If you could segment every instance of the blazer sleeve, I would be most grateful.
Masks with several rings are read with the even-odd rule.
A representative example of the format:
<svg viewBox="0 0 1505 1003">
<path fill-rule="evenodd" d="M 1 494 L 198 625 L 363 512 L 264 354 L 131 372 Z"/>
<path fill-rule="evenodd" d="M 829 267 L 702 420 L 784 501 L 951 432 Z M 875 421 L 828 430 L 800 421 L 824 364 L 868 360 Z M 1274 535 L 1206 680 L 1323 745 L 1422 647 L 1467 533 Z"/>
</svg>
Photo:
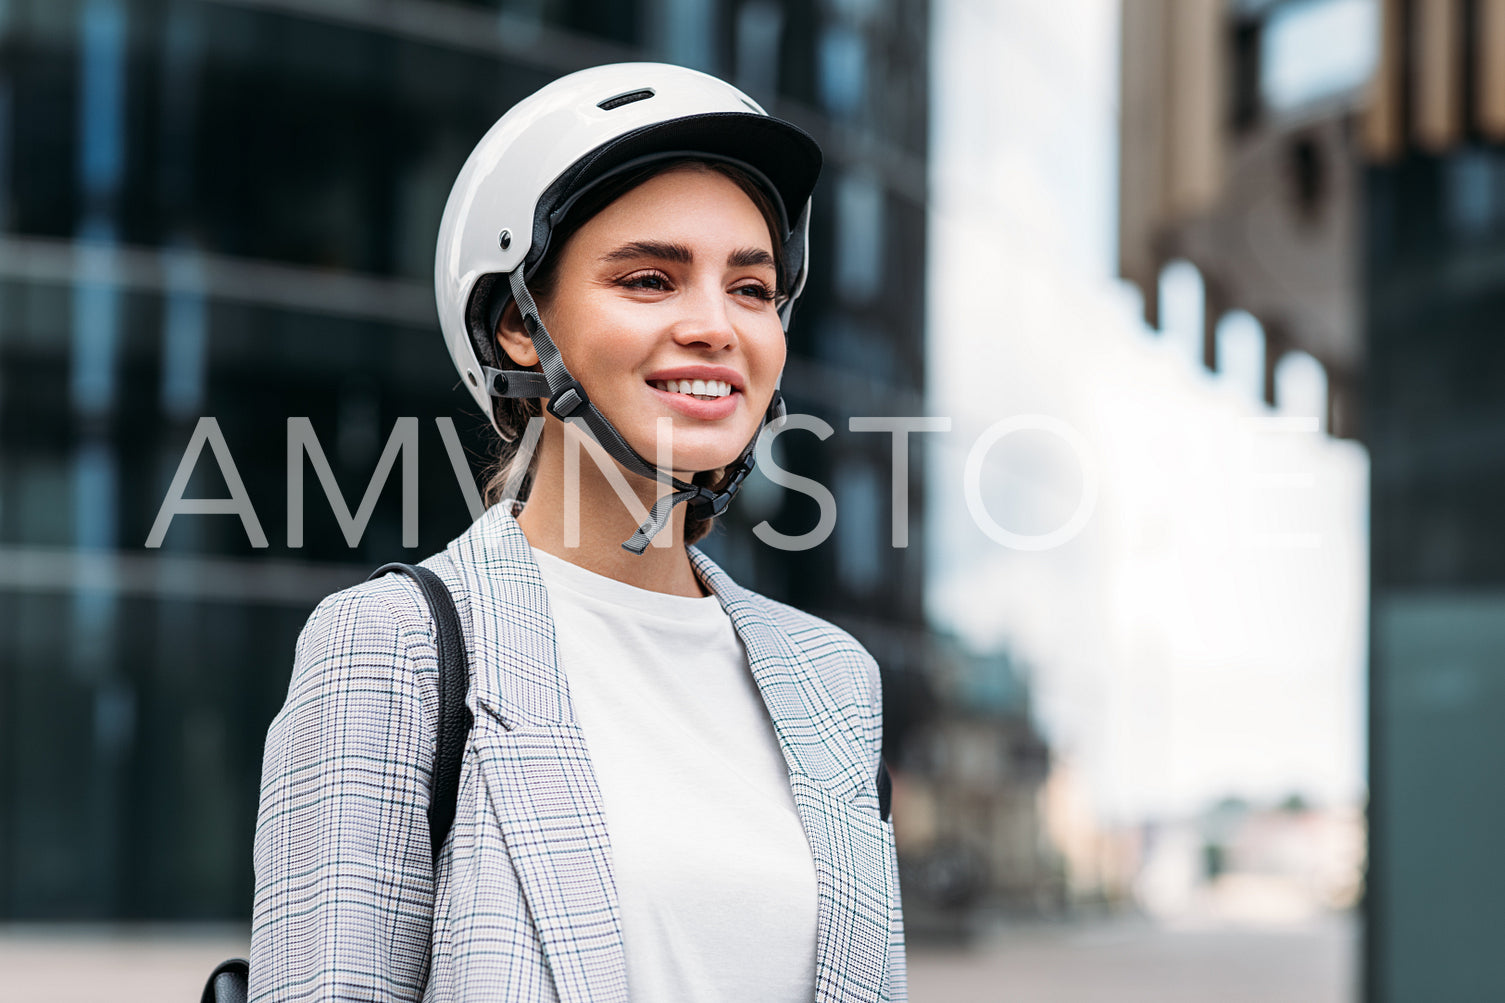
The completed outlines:
<svg viewBox="0 0 1505 1003">
<path fill-rule="evenodd" d="M 888 963 L 888 994 L 885 999 L 894 1003 L 907 1000 L 907 965 L 904 928 L 896 849 L 891 820 L 887 822 L 888 864 L 894 894 L 890 912 Z M 867 730 L 871 752 L 871 764 L 870 777 L 875 785 L 881 754 L 883 721 L 881 679 L 877 662 L 869 655 L 865 658 L 869 698 L 868 711 L 869 726 Z"/>
<path fill-rule="evenodd" d="M 267 735 L 254 848 L 255 894 L 250 965 L 250 997 L 252 1001 L 419 1000 L 429 965 L 434 879 L 426 814 L 432 754 L 437 699 L 426 711 L 423 689 L 437 686 L 432 678 L 421 679 L 419 649 L 425 642 L 433 663 L 432 641 L 421 621 L 399 622 L 393 576 L 330 596 L 314 611 L 298 639 L 288 697 Z"/>
</svg>

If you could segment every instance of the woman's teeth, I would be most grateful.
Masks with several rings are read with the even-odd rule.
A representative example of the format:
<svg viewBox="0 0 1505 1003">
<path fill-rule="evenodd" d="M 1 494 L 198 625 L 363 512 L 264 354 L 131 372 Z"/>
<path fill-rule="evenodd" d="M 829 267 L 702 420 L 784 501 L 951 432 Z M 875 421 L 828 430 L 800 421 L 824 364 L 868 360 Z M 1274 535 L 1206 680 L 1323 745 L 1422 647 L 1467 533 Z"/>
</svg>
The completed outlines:
<svg viewBox="0 0 1505 1003">
<path fill-rule="evenodd" d="M 667 392 L 691 395 L 701 399 L 714 399 L 726 396 L 733 390 L 728 382 L 717 380 L 660 380 L 650 382 L 657 389 Z"/>
</svg>

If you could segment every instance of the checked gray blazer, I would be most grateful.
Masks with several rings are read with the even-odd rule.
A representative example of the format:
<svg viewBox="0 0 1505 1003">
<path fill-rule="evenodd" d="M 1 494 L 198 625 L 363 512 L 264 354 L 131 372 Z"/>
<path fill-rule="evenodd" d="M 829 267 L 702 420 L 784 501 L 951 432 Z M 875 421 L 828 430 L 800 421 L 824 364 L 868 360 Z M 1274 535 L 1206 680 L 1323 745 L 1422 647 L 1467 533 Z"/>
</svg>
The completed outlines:
<svg viewBox="0 0 1505 1003">
<path fill-rule="evenodd" d="M 468 700 L 475 719 L 462 762 L 456 819 L 437 863 L 432 860 L 426 814 L 438 716 L 437 659 L 427 606 L 406 576 L 390 575 L 336 593 L 319 604 L 299 637 L 287 702 L 268 730 L 255 841 L 255 888 L 250 981 L 252 1001 L 332 1000 L 529 1001 L 596 1003 L 627 1000 L 624 953 L 606 821 L 588 752 L 556 654 L 547 593 L 526 538 L 506 505 L 496 505 L 442 551 L 423 562 L 451 587 L 465 632 L 472 676 Z M 892 826 L 879 816 L 876 782 L 882 728 L 877 664 L 852 637 L 823 621 L 743 589 L 692 546 L 694 568 L 728 613 L 744 645 L 789 769 L 792 794 L 814 856 L 819 890 L 814 998 L 819 1003 L 903 1000 L 907 997 L 904 943 Z"/>
</svg>

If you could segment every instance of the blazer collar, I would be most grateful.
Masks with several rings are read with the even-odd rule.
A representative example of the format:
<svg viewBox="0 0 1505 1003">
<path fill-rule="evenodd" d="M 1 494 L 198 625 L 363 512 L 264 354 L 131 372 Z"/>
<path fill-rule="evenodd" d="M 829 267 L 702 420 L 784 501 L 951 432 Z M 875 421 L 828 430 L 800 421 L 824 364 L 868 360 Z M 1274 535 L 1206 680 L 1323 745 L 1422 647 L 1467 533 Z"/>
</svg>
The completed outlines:
<svg viewBox="0 0 1505 1003">
<path fill-rule="evenodd" d="M 524 725 L 547 725 L 574 722 L 565 674 L 558 661 L 547 589 L 529 543 L 506 502 L 492 506 L 450 545 L 450 554 L 459 568 L 471 610 L 471 633 L 468 646 L 473 671 L 470 698 L 473 711 L 485 706 L 511 730 Z"/>
</svg>

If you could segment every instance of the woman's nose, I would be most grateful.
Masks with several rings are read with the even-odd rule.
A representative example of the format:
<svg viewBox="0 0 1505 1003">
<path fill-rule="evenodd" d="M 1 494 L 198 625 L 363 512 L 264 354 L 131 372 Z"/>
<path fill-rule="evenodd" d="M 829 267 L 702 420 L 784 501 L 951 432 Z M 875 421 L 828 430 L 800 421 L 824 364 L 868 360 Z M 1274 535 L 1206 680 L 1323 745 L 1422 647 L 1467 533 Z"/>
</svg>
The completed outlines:
<svg viewBox="0 0 1505 1003">
<path fill-rule="evenodd" d="M 686 315 L 679 320 L 674 329 L 673 335 L 677 343 L 685 345 L 703 345 L 713 350 L 728 347 L 737 340 L 737 333 L 732 323 L 724 291 L 718 287 L 695 288 L 685 297 Z"/>
</svg>

